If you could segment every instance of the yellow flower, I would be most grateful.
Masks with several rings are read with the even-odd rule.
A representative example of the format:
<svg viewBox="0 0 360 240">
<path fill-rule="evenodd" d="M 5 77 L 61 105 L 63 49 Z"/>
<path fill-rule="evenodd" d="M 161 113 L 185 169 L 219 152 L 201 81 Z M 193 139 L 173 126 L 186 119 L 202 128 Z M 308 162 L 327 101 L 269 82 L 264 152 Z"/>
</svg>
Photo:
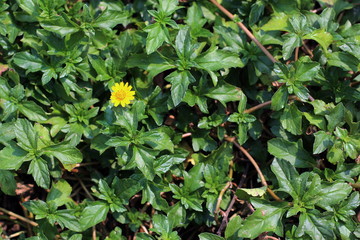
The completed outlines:
<svg viewBox="0 0 360 240">
<path fill-rule="evenodd" d="M 134 97 L 135 91 L 131 91 L 132 87 L 127 85 L 129 84 L 127 83 L 120 82 L 120 85 L 119 83 L 115 83 L 115 85 L 111 87 L 112 91 L 110 99 L 111 101 L 114 105 L 116 108 L 119 104 L 123 107 L 130 103 L 131 100 L 134 100 Z"/>
</svg>

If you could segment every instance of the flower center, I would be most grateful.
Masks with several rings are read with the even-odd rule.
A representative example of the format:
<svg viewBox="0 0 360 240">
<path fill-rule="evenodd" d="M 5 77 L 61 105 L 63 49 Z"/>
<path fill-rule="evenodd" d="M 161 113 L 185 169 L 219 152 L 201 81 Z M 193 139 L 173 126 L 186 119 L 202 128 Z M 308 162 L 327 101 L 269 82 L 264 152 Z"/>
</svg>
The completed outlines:
<svg viewBox="0 0 360 240">
<path fill-rule="evenodd" d="M 124 100 L 126 97 L 126 92 L 124 90 L 120 90 L 115 93 L 115 97 L 119 100 Z"/>
</svg>

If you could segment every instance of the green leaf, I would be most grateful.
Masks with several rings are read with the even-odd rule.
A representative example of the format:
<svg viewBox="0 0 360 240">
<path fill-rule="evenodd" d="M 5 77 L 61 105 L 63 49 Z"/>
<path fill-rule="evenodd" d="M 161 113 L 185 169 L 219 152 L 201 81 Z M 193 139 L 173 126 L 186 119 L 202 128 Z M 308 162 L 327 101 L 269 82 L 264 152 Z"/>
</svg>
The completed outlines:
<svg viewBox="0 0 360 240">
<path fill-rule="evenodd" d="M 225 106 L 227 102 L 236 101 L 240 101 L 242 94 L 243 94 L 240 88 L 238 88 L 225 82 L 223 83 L 219 83 L 219 85 L 213 88 L 209 89 L 207 93 L 204 95 L 210 98 L 218 100 Z"/>
<path fill-rule="evenodd" d="M 52 184 L 52 186 L 48 195 L 47 196 L 46 200 L 47 202 L 51 201 L 58 207 L 63 205 L 67 203 L 72 201 L 70 197 L 71 191 L 72 193 L 72 188 L 69 183 L 68 183 L 63 179 L 61 179 L 57 182 Z"/>
<path fill-rule="evenodd" d="M 11 141 L 8 146 L 7 146 L 0 151 L 0 169 L 7 170 L 15 170 L 19 169 L 23 162 L 30 160 L 28 156 L 28 153 Z"/>
<path fill-rule="evenodd" d="M 242 219 L 239 215 L 235 215 L 237 216 L 231 218 L 226 227 L 225 232 L 225 238 L 228 240 L 240 240 L 238 237 L 239 227 L 241 224 L 243 220 Z"/>
<path fill-rule="evenodd" d="M 288 95 L 289 97 L 288 91 L 285 85 L 282 85 L 275 93 L 272 98 L 271 107 L 272 110 L 276 111 L 280 110 L 284 107 L 288 100 Z"/>
<path fill-rule="evenodd" d="M 202 233 L 198 236 L 200 240 L 226 240 L 222 237 L 211 233 Z"/>
<path fill-rule="evenodd" d="M 212 71 L 216 71 L 224 68 L 239 67 L 244 67 L 244 64 L 239 57 L 238 54 L 230 51 L 223 50 L 219 50 L 216 48 L 214 48 L 209 51 L 197 57 L 194 61 L 200 66 L 204 69 L 206 69 Z"/>
<path fill-rule="evenodd" d="M 144 175 L 148 180 L 152 181 L 155 175 L 155 173 L 153 163 L 155 156 L 151 154 L 151 153 L 150 149 L 140 146 L 134 146 L 133 149 L 133 155 L 132 160 L 134 160 L 135 161 L 138 168 Z"/>
<path fill-rule="evenodd" d="M 250 13 L 249 14 L 249 25 L 251 26 L 258 22 L 260 18 L 263 14 L 265 7 L 265 3 L 261 1 L 257 1 L 253 4 L 252 4 Z"/>
<path fill-rule="evenodd" d="M 81 214 L 79 222 L 82 229 L 84 231 L 90 227 L 94 226 L 99 223 L 105 220 L 106 219 L 109 208 L 107 204 L 103 202 L 97 201 L 93 202 L 89 202 L 89 203 L 83 210 Z"/>
<path fill-rule="evenodd" d="M 165 26 L 157 22 L 148 26 L 144 29 L 144 31 L 149 33 L 148 34 L 146 41 L 146 52 L 148 55 L 156 51 L 164 42 L 164 41 L 168 41 L 168 34 L 169 36 L 168 30 Z"/>
<path fill-rule="evenodd" d="M 293 33 L 289 33 L 289 34 L 284 35 L 283 50 L 283 59 L 285 60 L 289 59 L 292 55 L 293 52 L 296 47 L 300 47 L 302 42 L 301 43 L 301 39 L 297 34 Z"/>
<path fill-rule="evenodd" d="M 310 123 L 311 124 L 317 126 L 319 129 L 324 130 L 326 129 L 326 122 L 324 117 L 322 116 L 311 114 L 307 112 L 304 112 L 302 113 Z"/>
<path fill-rule="evenodd" d="M 141 190 L 141 187 L 138 181 L 136 181 L 130 178 L 120 179 L 117 177 L 115 177 L 112 183 L 111 188 L 114 189 L 114 193 L 122 199 L 124 204 L 127 204 L 128 200 Z"/>
<path fill-rule="evenodd" d="M 168 61 L 161 57 L 161 55 L 155 52 L 149 55 L 143 54 L 136 54 L 132 56 L 127 60 L 126 65 L 128 68 L 138 67 L 145 70 L 149 72 L 149 78 L 153 78 L 158 74 L 164 71 L 175 68 L 176 66 Z"/>
<path fill-rule="evenodd" d="M 209 136 L 209 132 L 206 130 L 200 129 L 198 130 L 192 134 L 192 145 L 195 152 L 199 151 L 201 149 L 205 151 L 209 151 L 209 152 L 216 149 L 217 145 L 216 141 L 212 138 Z"/>
<path fill-rule="evenodd" d="M 356 72 L 357 71 L 360 60 L 355 57 L 349 53 L 345 52 L 332 52 L 327 55 L 328 60 L 327 64 L 330 66 L 335 66 L 341 68 L 346 71 L 352 71 Z"/>
<path fill-rule="evenodd" d="M 314 154 L 318 154 L 324 152 L 325 150 L 333 145 L 333 137 L 329 134 L 324 131 L 319 131 L 315 133 L 314 132 L 315 139 L 313 147 L 313 152 Z"/>
<path fill-rule="evenodd" d="M 40 122 L 46 121 L 47 119 L 45 111 L 38 105 L 35 102 L 31 101 L 24 101 L 17 105 L 20 112 L 24 115 L 30 120 Z"/>
<path fill-rule="evenodd" d="M 159 10 L 161 11 L 167 16 L 173 13 L 178 7 L 178 0 L 160 0 L 159 3 Z"/>
<path fill-rule="evenodd" d="M 302 142 L 303 141 L 299 140 L 296 142 L 291 142 L 281 138 L 275 138 L 268 141 L 268 149 L 269 153 L 276 157 L 276 158 L 283 159 L 288 161 L 293 165 L 298 168 L 314 167 L 315 166 L 315 162 L 314 160 L 308 152 L 303 148 Z"/>
<path fill-rule="evenodd" d="M 283 191 L 286 192 L 291 195 L 294 199 L 298 199 L 298 193 L 299 189 L 296 189 L 296 185 L 299 181 L 299 175 L 294 166 L 287 161 L 275 159 L 272 164 L 271 167 L 272 172 L 275 174 L 278 181 L 280 187 L 279 191 Z"/>
<path fill-rule="evenodd" d="M 178 53 L 182 57 L 187 60 L 190 60 L 190 55 L 191 57 L 192 51 L 191 40 L 189 27 L 184 27 L 186 28 L 182 28 L 178 33 L 176 37 L 175 44 L 176 49 Z"/>
<path fill-rule="evenodd" d="M 280 121 L 283 128 L 295 135 L 301 135 L 302 133 L 302 113 L 300 112 L 295 104 L 291 104 L 286 106 L 283 113 L 280 118 Z"/>
<path fill-rule="evenodd" d="M 295 62 L 295 76 L 297 81 L 304 82 L 308 82 L 313 80 L 318 74 L 320 70 L 320 64 L 316 62 L 312 62 L 308 57 L 303 57 L 298 60 L 300 61 Z"/>
<path fill-rule="evenodd" d="M 92 66 L 95 70 L 98 75 L 97 75 L 96 79 L 102 81 L 108 80 L 112 78 L 108 73 L 107 69 L 106 68 L 106 64 L 104 60 L 100 57 L 95 55 L 89 55 L 88 58 Z"/>
<path fill-rule="evenodd" d="M 288 203 L 284 202 L 269 202 L 265 200 L 257 199 L 253 199 L 251 202 L 256 208 L 255 212 L 254 212 L 244 220 L 239 228 L 238 236 L 241 237 L 254 239 L 264 232 L 274 232 L 277 228 L 281 227 L 281 219 L 283 215 L 287 209 L 286 208 Z"/>
<path fill-rule="evenodd" d="M 330 113 L 329 113 L 324 117 L 326 118 L 328 122 L 328 126 L 327 127 L 330 132 L 334 131 L 337 126 L 341 127 L 343 125 L 345 116 L 345 108 L 343 104 L 344 103 L 339 103 L 335 108 L 331 109 Z"/>
<path fill-rule="evenodd" d="M 196 82 L 196 81 L 192 74 L 188 71 L 178 71 L 178 70 L 173 72 L 164 79 L 166 80 L 172 84 L 171 89 L 171 94 L 174 105 L 175 106 L 176 106 L 181 102 L 184 97 L 190 83 Z"/>
<path fill-rule="evenodd" d="M 56 33 L 63 37 L 79 31 L 79 26 L 75 23 L 70 20 L 65 14 L 60 15 L 62 16 L 53 16 L 50 18 L 43 21 L 41 21 L 40 25 L 46 30 Z"/>
<path fill-rule="evenodd" d="M 303 213 L 300 215 L 299 222 L 299 226 L 296 232 L 297 237 L 303 236 L 304 234 L 305 233 L 309 235 L 313 239 L 322 240 L 331 239 L 335 239 L 335 237 L 333 231 L 332 232 L 333 227 L 333 223 L 332 223 L 324 217 L 321 217 L 320 213 L 319 212 L 314 210 L 308 213 Z"/>
<path fill-rule="evenodd" d="M 15 124 L 15 130 L 16 138 L 18 142 L 18 145 L 25 150 L 30 151 L 32 151 L 37 150 L 38 146 L 38 134 L 34 129 L 32 125 L 28 120 L 24 119 L 18 119 Z"/>
<path fill-rule="evenodd" d="M 204 28 L 203 27 L 207 21 L 203 16 L 203 13 L 201 7 L 195 2 L 193 2 L 191 7 L 188 8 L 187 15 L 186 23 L 190 26 L 191 31 L 191 35 L 194 37 L 211 37 L 212 33 L 208 30 Z"/>
<path fill-rule="evenodd" d="M 16 53 L 13 58 L 14 63 L 20 67 L 27 70 L 27 71 L 34 72 L 41 70 L 43 68 L 44 64 L 43 60 L 39 57 L 37 55 L 31 54 L 28 52 L 19 52 L 21 53 Z"/>
<path fill-rule="evenodd" d="M 52 145 L 42 149 L 43 152 L 47 155 L 56 157 L 63 165 L 65 169 L 69 170 L 73 169 L 74 165 L 81 162 L 83 158 L 81 152 L 76 148 L 69 145 L 63 143 L 59 143 L 59 144 Z"/>
<path fill-rule="evenodd" d="M 322 186 L 321 190 L 319 194 L 321 199 L 316 203 L 316 205 L 321 207 L 324 209 L 331 210 L 331 206 L 335 206 L 348 197 L 352 190 L 352 186 L 347 183 L 339 183 L 341 182 L 335 183 L 328 183 L 326 182 L 322 184 Z"/>
<path fill-rule="evenodd" d="M 37 185 L 45 189 L 48 189 L 50 186 L 50 178 L 49 171 L 47 163 L 44 159 L 40 158 L 36 158 L 31 161 L 31 162 L 28 169 L 28 174 L 32 174 Z"/>
<path fill-rule="evenodd" d="M 343 149 L 339 148 L 337 147 L 339 146 L 332 146 L 328 152 L 326 156 L 329 162 L 333 164 L 336 164 L 340 162 L 344 162 L 345 158 Z"/>
<path fill-rule="evenodd" d="M 325 52 L 327 52 L 327 50 L 330 45 L 333 41 L 333 37 L 331 34 L 327 32 L 323 29 L 316 29 L 310 33 L 303 36 L 303 39 L 310 39 L 314 40 L 319 43 Z"/>
<path fill-rule="evenodd" d="M 16 181 L 14 177 L 14 173 L 11 172 L 6 170 L 0 170 L 0 187 L 1 191 L 7 195 L 15 195 L 15 191 L 17 187 L 16 185 Z M 1 156 L 1 151 L 0 154 Z"/>
<path fill-rule="evenodd" d="M 39 200 L 33 200 L 22 203 L 22 204 L 25 208 L 31 212 L 36 215 L 36 219 L 40 219 L 44 218 L 48 215 L 49 211 L 49 207 L 48 204 L 43 201 Z"/>
<path fill-rule="evenodd" d="M 265 185 L 264 187 L 258 188 L 250 188 L 252 189 L 246 188 L 240 188 L 236 190 L 236 195 L 239 199 L 248 201 L 252 197 L 262 197 L 266 192 L 267 187 Z"/>
<path fill-rule="evenodd" d="M 110 29 L 114 27 L 119 24 L 124 24 L 128 19 L 127 13 L 124 11 L 115 11 L 107 9 L 106 9 L 96 18 L 92 24 L 93 27 L 103 28 L 108 29 Z"/>
<path fill-rule="evenodd" d="M 38 15 L 40 11 L 39 6 L 35 0 L 19 0 L 19 5 L 24 11 L 30 15 L 34 16 L 34 17 L 38 16 Z"/>
<path fill-rule="evenodd" d="M 82 230 L 82 226 L 80 226 L 79 222 L 76 216 L 74 216 L 74 211 L 72 210 L 62 209 L 64 210 L 59 210 L 55 212 L 57 213 L 48 218 L 51 223 L 52 221 L 52 224 L 55 224 L 55 220 L 59 224 L 61 228 L 65 228 L 65 227 L 73 231 L 79 232 Z"/>
</svg>

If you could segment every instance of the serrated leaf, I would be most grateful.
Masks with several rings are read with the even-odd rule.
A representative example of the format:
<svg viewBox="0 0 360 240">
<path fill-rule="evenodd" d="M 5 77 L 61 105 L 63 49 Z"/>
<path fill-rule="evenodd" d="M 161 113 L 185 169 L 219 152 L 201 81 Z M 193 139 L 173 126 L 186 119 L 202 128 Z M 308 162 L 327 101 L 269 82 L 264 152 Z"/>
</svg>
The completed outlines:
<svg viewBox="0 0 360 240">
<path fill-rule="evenodd" d="M 156 51 L 164 42 L 168 40 L 168 36 L 169 34 L 167 28 L 163 25 L 159 23 L 155 23 L 148 26 L 144 29 L 144 31 L 149 33 L 148 34 L 146 41 L 146 52 L 148 55 Z"/>
<path fill-rule="evenodd" d="M 18 142 L 18 145 L 25 150 L 30 151 L 37 150 L 38 146 L 37 141 L 38 143 L 38 134 L 34 129 L 31 123 L 26 119 L 18 119 L 15 124 L 15 130 L 16 138 Z"/>
<path fill-rule="evenodd" d="M 133 155 L 132 159 L 135 161 L 138 168 L 144 175 L 148 180 L 152 181 L 155 175 L 155 173 L 153 163 L 155 156 L 151 154 L 151 150 L 144 147 L 137 146 L 133 146 Z"/>
<path fill-rule="evenodd" d="M 229 84 L 224 82 L 225 83 L 219 83 L 219 85 L 210 89 L 205 95 L 206 96 L 213 99 L 219 100 L 224 106 L 228 102 L 235 101 L 239 101 L 240 100 L 243 93 L 242 93 L 241 89 Z"/>
<path fill-rule="evenodd" d="M 99 223 L 105 220 L 108 212 L 109 208 L 106 203 L 98 201 L 94 201 L 96 202 L 91 202 L 83 209 L 79 222 L 82 229 L 84 231 L 90 227 L 94 226 Z"/>
<path fill-rule="evenodd" d="M 51 32 L 57 33 L 58 34 L 64 37 L 73 33 L 75 33 L 79 31 L 79 26 L 78 26 L 73 22 L 65 15 L 64 14 L 60 16 L 53 16 L 50 18 L 45 20 L 40 23 L 43 28 Z"/>
<path fill-rule="evenodd" d="M 101 28 L 110 29 L 116 26 L 116 25 L 125 23 L 128 19 L 128 17 L 125 11 L 115 11 L 107 9 L 106 9 L 96 18 L 92 24 L 93 27 L 97 27 Z"/>
<path fill-rule="evenodd" d="M 334 234 L 332 230 L 333 229 L 333 225 L 330 221 L 323 217 L 319 216 L 321 214 L 316 211 L 311 211 L 313 212 L 311 213 L 303 213 L 300 215 L 299 222 L 299 226 L 296 232 L 296 236 L 298 237 L 303 236 L 304 232 L 308 234 L 313 239 L 323 240 L 330 239 L 334 239 Z M 317 214 L 316 215 L 312 214 L 313 213 Z"/>
<path fill-rule="evenodd" d="M 219 50 L 215 47 L 214 49 L 199 56 L 194 60 L 198 65 L 205 69 L 212 71 L 216 71 L 224 68 L 239 67 L 244 67 L 244 64 L 239 57 L 238 54 L 230 51 L 223 50 Z"/>
<path fill-rule="evenodd" d="M 198 236 L 200 240 L 226 240 L 222 237 L 211 233 L 202 233 Z"/>
<path fill-rule="evenodd" d="M 48 215 L 49 207 L 44 201 L 38 200 L 33 200 L 22 203 L 22 204 L 25 208 L 34 214 L 35 214 L 37 219 L 40 219 L 45 217 Z"/>
<path fill-rule="evenodd" d="M 323 29 L 316 29 L 310 33 L 303 36 L 303 39 L 310 39 L 314 40 L 319 43 L 325 52 L 327 52 L 327 50 L 330 45 L 333 41 L 333 37 L 331 34 L 327 32 Z"/>
<path fill-rule="evenodd" d="M 280 117 L 280 121 L 283 128 L 295 135 L 301 135 L 302 133 L 302 113 L 300 112 L 295 104 L 291 104 L 286 106 L 284 111 L 282 115 Z"/>
<path fill-rule="evenodd" d="M 7 195 L 15 195 L 16 185 L 16 181 L 12 172 L 5 170 L 0 170 L 0 187 L 1 191 Z M 1 156 L 1 151 L 0 154 Z"/>
<path fill-rule="evenodd" d="M 14 63 L 20 67 L 27 70 L 31 72 L 35 72 L 41 70 L 44 65 L 43 60 L 39 57 L 37 55 L 31 54 L 28 52 L 19 52 L 21 53 L 16 53 L 13 58 Z"/>
<path fill-rule="evenodd" d="M 321 208 L 330 210 L 332 205 L 333 206 L 339 204 L 342 200 L 346 199 L 349 194 L 351 193 L 352 189 L 352 188 L 349 184 L 345 183 L 339 183 L 341 182 L 335 183 L 328 183 L 326 182 L 322 184 L 322 186 L 321 190 L 319 194 L 320 196 L 320 200 L 315 204 L 318 206 L 323 207 Z"/>
<path fill-rule="evenodd" d="M 351 54 L 346 52 L 331 52 L 333 53 L 329 53 L 327 57 L 328 58 L 328 62 L 326 63 L 330 66 L 333 66 L 341 68 L 346 71 L 352 71 L 356 72 L 358 70 L 358 66 L 360 62 L 360 60 L 355 57 Z"/>
<path fill-rule="evenodd" d="M 268 143 L 268 149 L 269 153 L 276 157 L 280 159 L 284 159 L 288 161 L 293 165 L 298 168 L 311 167 L 315 166 L 315 162 L 314 160 L 308 152 L 303 148 L 301 139 L 296 142 L 291 142 L 281 138 L 273 138 L 275 139 L 271 139 Z"/>
<path fill-rule="evenodd" d="M 249 238 L 253 239 L 257 237 L 264 232 L 274 232 L 278 227 L 281 223 L 281 219 L 286 210 L 287 202 L 270 202 L 263 200 L 258 199 L 254 199 L 250 202 L 255 205 L 256 209 L 254 212 L 243 221 L 239 229 L 238 234 L 239 237 Z"/>
<path fill-rule="evenodd" d="M 20 112 L 24 115 L 30 120 L 40 122 L 46 121 L 47 119 L 45 111 L 38 105 L 35 102 L 31 101 L 24 101 L 17 105 Z"/>
<path fill-rule="evenodd" d="M 52 186 L 48 195 L 47 196 L 46 200 L 47 202 L 51 201 L 57 206 L 61 206 L 67 203 L 72 201 L 70 197 L 71 191 L 72 193 L 72 188 L 69 183 L 68 183 L 63 179 L 61 179 L 57 182 L 52 184 Z"/>
<path fill-rule="evenodd" d="M 40 158 L 36 158 L 31 161 L 31 162 L 28 169 L 28 174 L 32 174 L 37 185 L 45 189 L 48 189 L 50 186 L 50 179 L 49 170 L 47 164 L 47 163 L 44 159 Z"/>
<path fill-rule="evenodd" d="M 272 98 L 271 107 L 272 110 L 276 111 L 280 110 L 284 107 L 288 100 L 288 95 L 289 97 L 288 91 L 285 85 L 283 85 L 276 91 Z"/>
<path fill-rule="evenodd" d="M 63 165 L 65 169 L 69 170 L 73 169 L 74 165 L 81 162 L 83 158 L 81 153 L 77 148 L 61 143 L 53 145 L 52 145 L 42 149 L 43 152 L 47 155 L 56 157 Z"/>
<path fill-rule="evenodd" d="M 0 169 L 7 170 L 15 170 L 19 169 L 23 162 L 30 160 L 28 156 L 28 152 L 25 151 L 14 143 L 15 142 L 9 142 L 11 143 L 0 151 Z"/>
<path fill-rule="evenodd" d="M 315 139 L 313 147 L 313 153 L 316 154 L 317 154 L 321 153 L 333 145 L 333 137 L 324 131 L 319 131 L 315 133 L 314 132 Z"/>
<path fill-rule="evenodd" d="M 301 45 L 301 39 L 297 34 L 293 33 L 289 33 L 289 34 L 284 35 L 283 49 L 283 59 L 285 60 L 289 59 L 292 55 L 293 52 L 296 47 L 300 47 Z"/>
<path fill-rule="evenodd" d="M 178 7 L 177 8 L 178 2 L 178 0 L 160 0 L 159 3 L 159 10 L 163 12 L 167 16 L 173 13 Z"/>
<path fill-rule="evenodd" d="M 294 199 L 298 199 L 298 189 L 295 188 L 294 184 L 299 181 L 299 175 L 294 166 L 289 163 L 288 161 L 275 159 L 272 164 L 271 167 L 272 172 L 276 175 L 276 177 L 278 180 L 279 186 L 282 187 L 278 190 L 286 192 L 291 195 Z"/>
<path fill-rule="evenodd" d="M 184 97 L 190 83 L 192 83 L 196 81 L 192 74 L 188 71 L 179 71 L 177 70 L 172 73 L 165 78 L 168 81 L 172 84 L 171 89 L 171 94 L 174 105 L 175 106 L 176 106 L 181 102 Z"/>
</svg>

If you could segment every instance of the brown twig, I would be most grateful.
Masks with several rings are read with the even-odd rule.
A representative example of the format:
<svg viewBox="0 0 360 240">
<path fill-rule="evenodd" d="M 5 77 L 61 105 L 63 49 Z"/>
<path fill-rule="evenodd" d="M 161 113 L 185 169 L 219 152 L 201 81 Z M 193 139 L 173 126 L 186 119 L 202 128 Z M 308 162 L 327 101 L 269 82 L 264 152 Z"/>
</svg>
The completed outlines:
<svg viewBox="0 0 360 240">
<path fill-rule="evenodd" d="M 216 234 L 220 236 L 223 230 L 228 222 L 229 215 L 232 208 L 237 198 L 238 197 L 234 194 L 230 203 L 228 207 L 223 216 L 222 222 Z M 239 183 L 236 189 L 242 188 L 241 187 L 245 182 L 247 174 L 249 168 L 249 164 L 247 164 L 243 173 L 241 176 Z"/>
<path fill-rule="evenodd" d="M 312 52 L 309 48 L 304 40 L 302 41 L 303 45 L 303 46 L 307 53 L 308 54 L 310 55 L 310 58 L 313 58 L 314 56 Z"/>
<path fill-rule="evenodd" d="M 9 239 L 17 237 L 26 232 L 24 231 L 21 231 L 17 232 L 8 236 Z"/>
<path fill-rule="evenodd" d="M 97 239 L 96 228 L 94 225 L 92 228 L 92 240 L 96 240 Z"/>
<path fill-rule="evenodd" d="M 295 61 L 297 61 L 299 56 L 299 47 L 296 47 L 295 52 Z"/>
<path fill-rule="evenodd" d="M 88 197 L 92 200 L 94 201 L 95 200 L 94 198 L 88 190 L 84 183 L 83 182 L 79 177 L 76 177 L 80 184 L 83 189 Z"/>
<path fill-rule="evenodd" d="M 188 137 L 192 135 L 193 134 L 189 132 L 187 133 L 182 134 L 182 138 L 184 138 Z"/>
<path fill-rule="evenodd" d="M 39 224 L 26 218 L 22 216 L 10 211 L 0 207 L 0 211 L 5 213 L 9 215 L 10 216 L 15 217 L 15 218 L 20 220 L 26 223 L 28 223 L 32 226 L 35 227 L 39 226 L 37 225 Z"/>
<path fill-rule="evenodd" d="M 273 63 L 276 63 L 277 61 L 272 55 L 256 38 L 246 27 L 243 23 L 239 22 L 236 22 L 236 23 L 246 34 L 263 52 Z M 234 18 L 236 17 L 232 14 L 225 8 L 221 5 L 215 0 L 208 0 L 212 3 L 221 11 L 232 20 L 236 19 Z M 271 83 L 273 84 L 272 85 L 276 87 L 280 87 L 282 85 L 275 81 Z M 309 96 L 309 100 L 314 102 L 314 98 L 311 96 Z"/>
<path fill-rule="evenodd" d="M 247 29 L 245 25 L 240 22 L 235 23 L 242 29 L 251 40 L 255 42 L 255 43 L 264 53 L 274 64 L 276 61 L 276 60 L 268 50 L 261 44 L 251 32 Z M 214 5 L 232 20 L 234 20 L 235 16 L 232 14 L 215 0 L 210 0 Z"/>
<path fill-rule="evenodd" d="M 220 191 L 217 201 L 216 207 L 214 212 L 215 214 L 215 220 L 217 223 L 218 219 L 218 212 L 220 211 L 220 207 L 222 199 L 223 196 L 227 189 L 231 186 L 231 182 L 227 182 L 224 188 Z"/>
<path fill-rule="evenodd" d="M 257 163 L 254 158 L 250 155 L 248 151 L 244 148 L 237 142 L 235 137 L 232 137 L 226 136 L 224 139 L 227 141 L 231 142 L 248 158 L 256 170 L 260 178 L 262 185 L 267 187 L 267 192 L 277 201 L 283 201 L 269 188 L 265 178 Z"/>
<path fill-rule="evenodd" d="M 278 240 L 280 240 L 278 238 L 270 236 L 266 236 L 262 239 L 266 240 L 264 239 Z"/>
</svg>

